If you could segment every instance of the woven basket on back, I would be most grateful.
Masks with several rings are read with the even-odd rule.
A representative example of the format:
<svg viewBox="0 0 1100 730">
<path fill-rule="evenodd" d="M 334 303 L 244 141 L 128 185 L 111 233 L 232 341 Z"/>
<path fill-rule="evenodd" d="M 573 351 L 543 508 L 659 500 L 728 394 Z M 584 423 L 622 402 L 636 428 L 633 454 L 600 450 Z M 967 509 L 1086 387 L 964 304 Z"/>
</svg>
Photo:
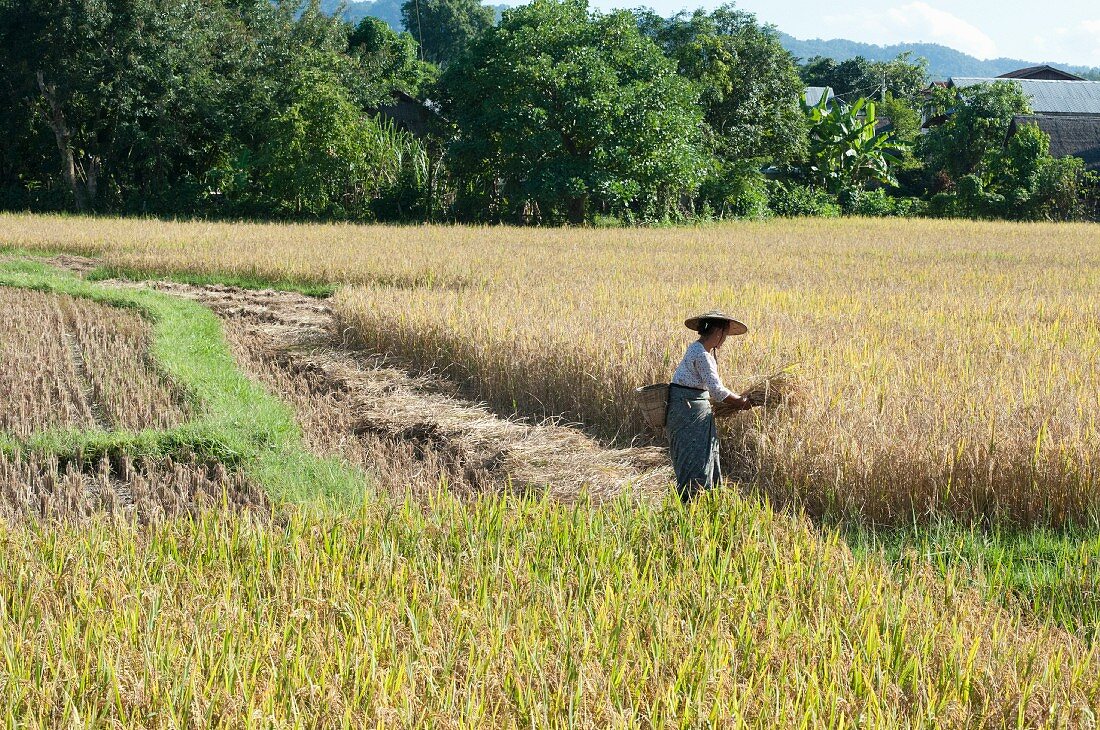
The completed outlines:
<svg viewBox="0 0 1100 730">
<path fill-rule="evenodd" d="M 668 404 L 669 384 L 664 383 L 645 386 L 634 390 L 646 422 L 655 429 L 665 428 Z"/>
</svg>

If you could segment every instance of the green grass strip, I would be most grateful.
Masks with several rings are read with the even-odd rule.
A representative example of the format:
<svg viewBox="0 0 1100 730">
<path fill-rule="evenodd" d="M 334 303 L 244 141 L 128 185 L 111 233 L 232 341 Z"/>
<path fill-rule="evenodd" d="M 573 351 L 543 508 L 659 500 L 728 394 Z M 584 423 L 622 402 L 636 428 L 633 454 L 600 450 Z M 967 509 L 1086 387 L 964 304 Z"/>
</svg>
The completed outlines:
<svg viewBox="0 0 1100 730">
<path fill-rule="evenodd" d="M 242 469 L 259 482 L 275 501 L 304 502 L 319 500 L 353 505 L 360 503 L 369 482 L 366 474 L 336 458 L 319 458 L 306 451 L 291 409 L 246 377 L 238 368 L 222 334 L 220 322 L 212 312 L 197 303 L 145 289 L 128 290 L 104 287 L 66 274 L 36 261 L 15 260 L 0 263 L 0 285 L 75 296 L 113 306 L 136 308 L 153 323 L 152 355 L 165 373 L 187 392 L 197 416 L 174 429 L 141 431 L 63 430 L 41 432 L 24 441 L 2 438 L 0 447 L 9 452 L 17 448 L 58 455 L 60 459 L 75 458 L 96 459 L 106 454 L 161 457 L 189 452 Z"/>
<path fill-rule="evenodd" d="M 322 298 L 332 296 L 339 287 L 329 284 L 313 283 L 288 279 L 268 278 L 259 275 L 251 276 L 223 274 L 202 274 L 190 272 L 158 269 L 150 270 L 113 266 L 100 266 L 88 273 L 85 279 L 91 281 L 101 281 L 111 279 L 119 279 L 141 281 L 158 278 L 175 282 L 196 285 L 222 285 L 254 290 L 265 289 L 297 292 L 308 296 Z"/>
</svg>

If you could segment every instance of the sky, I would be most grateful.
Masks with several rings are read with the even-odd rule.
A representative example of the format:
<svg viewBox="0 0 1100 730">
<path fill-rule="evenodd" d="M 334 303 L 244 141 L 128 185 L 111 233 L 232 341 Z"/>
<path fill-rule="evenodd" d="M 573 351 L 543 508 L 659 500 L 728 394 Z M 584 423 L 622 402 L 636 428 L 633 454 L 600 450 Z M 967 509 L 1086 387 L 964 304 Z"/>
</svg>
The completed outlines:
<svg viewBox="0 0 1100 730">
<path fill-rule="evenodd" d="M 1075 65 L 1100 66 L 1100 0 L 880 0 L 871 3 L 839 0 L 739 0 L 737 7 L 755 13 L 758 18 L 797 38 L 843 38 L 882 45 L 921 41 L 939 43 L 983 59 L 1006 57 L 1032 61 L 1055 61 Z M 641 5 L 652 7 L 663 15 L 671 15 L 681 10 L 717 6 L 716 0 L 636 0 L 590 0 L 590 5 L 604 10 Z"/>
</svg>

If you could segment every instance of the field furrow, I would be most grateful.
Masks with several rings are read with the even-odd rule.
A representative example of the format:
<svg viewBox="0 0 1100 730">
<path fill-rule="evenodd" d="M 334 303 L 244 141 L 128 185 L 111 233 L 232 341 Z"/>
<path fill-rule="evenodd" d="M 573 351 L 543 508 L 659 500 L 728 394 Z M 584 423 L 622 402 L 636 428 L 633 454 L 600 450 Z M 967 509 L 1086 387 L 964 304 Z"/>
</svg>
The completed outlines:
<svg viewBox="0 0 1100 730">
<path fill-rule="evenodd" d="M 262 491 L 237 473 L 229 472 L 220 465 L 201 464 L 193 459 L 177 461 L 171 458 L 137 460 L 121 455 L 89 463 L 78 458 L 61 463 L 57 457 L 18 453 L 10 456 L 0 452 L 0 520 L 86 520 L 101 514 L 144 523 L 186 515 L 195 515 L 209 508 L 237 510 L 247 508 L 262 514 L 267 512 L 270 504 Z"/>
<path fill-rule="evenodd" d="M 256 292 L 225 286 L 198 286 L 166 282 L 153 285 L 159 290 L 203 302 L 223 318 L 226 335 L 242 368 L 293 407 L 307 444 L 316 454 L 340 456 L 372 474 L 390 494 L 431 495 L 439 489 L 469 495 L 483 493 L 549 494 L 567 502 L 584 495 L 599 501 L 627 491 L 645 498 L 661 497 L 672 477 L 663 448 L 606 449 L 569 425 L 525 423 L 500 417 L 483 406 L 460 398 L 453 383 L 442 377 L 414 376 L 387 363 L 385 357 L 348 349 L 330 305 L 290 292 Z"/>
</svg>

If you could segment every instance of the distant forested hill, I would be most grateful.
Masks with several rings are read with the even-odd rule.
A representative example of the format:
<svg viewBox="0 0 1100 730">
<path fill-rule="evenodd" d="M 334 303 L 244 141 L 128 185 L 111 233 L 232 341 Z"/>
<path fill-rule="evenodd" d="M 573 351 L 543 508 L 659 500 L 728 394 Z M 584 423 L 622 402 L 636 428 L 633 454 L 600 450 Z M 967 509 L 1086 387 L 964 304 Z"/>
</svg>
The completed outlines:
<svg viewBox="0 0 1100 730">
<path fill-rule="evenodd" d="M 363 18 L 369 16 L 380 18 L 388 24 L 395 30 L 400 31 L 404 30 L 401 14 L 401 8 L 404 0 L 366 0 L 368 1 L 348 2 L 343 16 L 350 22 L 357 23 Z M 321 4 L 322 10 L 328 13 L 335 13 L 341 4 L 341 0 L 322 0 Z M 498 18 L 507 5 L 490 5 L 495 11 Z"/>
<path fill-rule="evenodd" d="M 800 40 L 781 32 L 781 43 L 794 55 L 803 60 L 818 56 L 829 57 L 841 61 L 861 55 L 869 60 L 889 60 L 906 51 L 927 59 L 931 76 L 935 79 L 945 79 L 952 76 L 990 77 L 1028 66 L 1038 65 L 1043 62 L 1004 58 L 982 60 L 948 47 L 932 43 L 909 43 L 884 46 L 841 39 L 823 40 Z M 1100 69 L 1049 62 L 1053 66 L 1081 75 L 1093 75 L 1100 79 Z"/>
<path fill-rule="evenodd" d="M 818 56 L 828 57 L 841 61 L 861 55 L 869 60 L 891 60 L 901 53 L 908 51 L 929 61 L 929 72 L 934 79 L 945 79 L 952 76 L 994 76 L 1027 66 L 1037 65 L 1042 62 L 1004 58 L 982 60 L 948 47 L 932 43 L 908 43 L 883 46 L 841 39 L 823 40 L 819 39 L 801 40 L 780 32 L 781 42 L 792 54 L 803 60 Z M 367 16 L 379 17 L 396 30 L 403 30 L 401 15 L 402 0 L 367 0 L 347 3 L 344 17 L 354 24 Z M 1055 66 L 1068 71 L 1100 80 L 1100 69 L 1049 62 Z M 341 0 L 322 0 L 322 10 L 334 14 L 341 5 Z M 492 5 L 498 18 L 507 5 Z"/>
<path fill-rule="evenodd" d="M 368 1 L 347 2 L 344 16 L 349 22 L 357 23 L 365 17 L 370 16 L 380 18 L 396 30 L 402 30 L 401 13 L 402 0 L 366 0 Z M 331 14 L 337 12 L 342 4 L 341 0 L 322 0 L 321 9 L 325 12 Z"/>
</svg>

